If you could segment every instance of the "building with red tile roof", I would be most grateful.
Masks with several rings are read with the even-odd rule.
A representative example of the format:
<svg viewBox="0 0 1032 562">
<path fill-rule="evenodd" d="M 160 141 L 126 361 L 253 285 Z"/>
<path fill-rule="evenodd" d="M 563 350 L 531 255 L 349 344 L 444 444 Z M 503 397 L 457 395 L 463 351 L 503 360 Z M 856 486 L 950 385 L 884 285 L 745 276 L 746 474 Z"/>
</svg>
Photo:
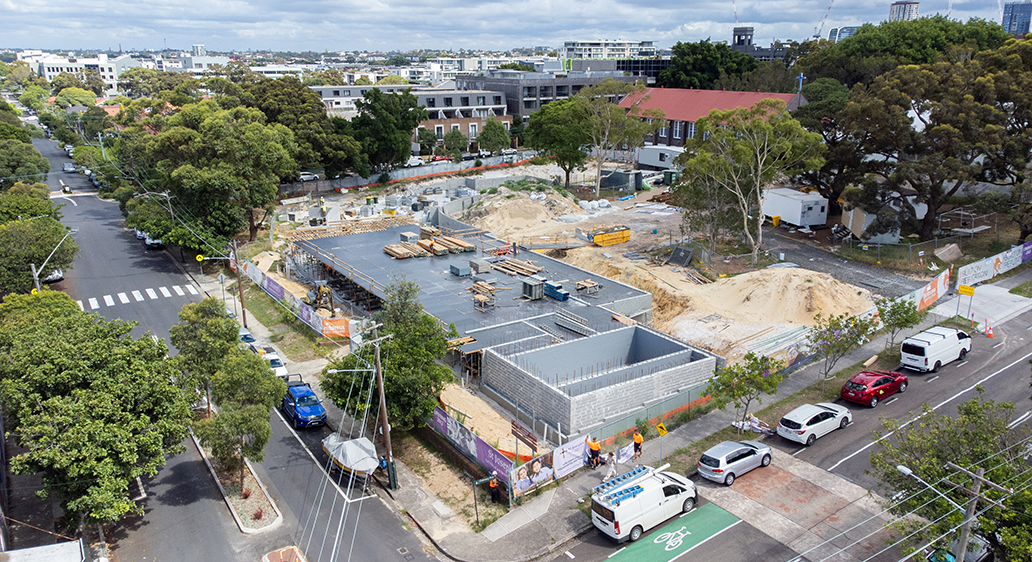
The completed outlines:
<svg viewBox="0 0 1032 562">
<path fill-rule="evenodd" d="M 664 88 L 649 88 L 646 92 L 648 99 L 639 106 L 642 110 L 658 108 L 664 112 L 666 123 L 656 134 L 646 137 L 646 144 L 674 146 L 684 146 L 686 140 L 693 138 L 695 133 L 695 123 L 701 118 L 706 116 L 713 110 L 726 110 L 751 107 L 761 100 L 774 98 L 785 101 L 790 111 L 808 103 L 801 94 L 788 94 L 761 92 L 749 92 Z M 636 96 L 629 96 L 620 103 L 621 107 L 628 108 L 640 98 Z"/>
</svg>

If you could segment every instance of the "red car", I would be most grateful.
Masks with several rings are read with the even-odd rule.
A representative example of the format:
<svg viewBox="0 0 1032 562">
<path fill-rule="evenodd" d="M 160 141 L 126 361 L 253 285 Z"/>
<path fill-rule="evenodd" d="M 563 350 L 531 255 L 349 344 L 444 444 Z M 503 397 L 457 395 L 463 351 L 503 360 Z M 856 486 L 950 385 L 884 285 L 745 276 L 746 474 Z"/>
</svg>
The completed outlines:
<svg viewBox="0 0 1032 562">
<path fill-rule="evenodd" d="M 908 384 L 908 378 L 899 372 L 891 371 L 862 371 L 846 382 L 841 390 L 841 397 L 845 400 L 871 406 L 871 408 L 876 407 L 879 402 L 897 392 L 905 392 Z"/>
<path fill-rule="evenodd" d="M 450 161 L 451 159 L 450 157 L 446 156 L 433 156 L 430 160 L 431 162 L 444 161 Z"/>
</svg>

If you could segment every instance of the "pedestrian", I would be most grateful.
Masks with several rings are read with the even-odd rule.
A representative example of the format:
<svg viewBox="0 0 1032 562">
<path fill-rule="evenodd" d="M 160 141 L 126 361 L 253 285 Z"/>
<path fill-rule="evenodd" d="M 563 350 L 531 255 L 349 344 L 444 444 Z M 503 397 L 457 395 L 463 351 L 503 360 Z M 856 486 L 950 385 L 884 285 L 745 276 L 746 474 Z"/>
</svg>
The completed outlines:
<svg viewBox="0 0 1032 562">
<path fill-rule="evenodd" d="M 591 465 L 592 469 L 597 469 L 601 462 L 600 456 L 601 450 L 601 443 L 595 439 L 594 442 L 589 434 L 587 437 L 587 444 L 589 448 L 589 462 Z"/>
<path fill-rule="evenodd" d="M 613 452 L 609 452 L 606 461 L 606 466 L 608 467 L 606 475 L 603 481 L 607 481 L 614 478 L 618 475 L 618 470 L 617 465 L 616 458 Z"/>
<path fill-rule="evenodd" d="M 642 455 L 643 436 L 641 435 L 640 430 L 636 428 L 633 435 L 634 449 L 634 453 L 633 460 L 636 460 Z"/>
<path fill-rule="evenodd" d="M 500 503 L 500 493 L 498 487 L 497 476 L 497 472 L 494 470 L 491 474 L 491 478 L 489 482 L 489 487 L 491 499 L 492 503 Z"/>
</svg>

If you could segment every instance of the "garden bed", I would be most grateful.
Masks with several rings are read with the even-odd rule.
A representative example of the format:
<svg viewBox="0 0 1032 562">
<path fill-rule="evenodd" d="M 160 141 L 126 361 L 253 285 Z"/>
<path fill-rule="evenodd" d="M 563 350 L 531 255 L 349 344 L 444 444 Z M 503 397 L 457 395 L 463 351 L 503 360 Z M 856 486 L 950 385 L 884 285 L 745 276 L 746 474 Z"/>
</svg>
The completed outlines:
<svg viewBox="0 0 1032 562">
<path fill-rule="evenodd" d="M 257 478 L 250 464 L 245 461 L 243 487 L 241 483 L 239 469 L 227 470 L 202 447 L 197 439 L 193 437 L 194 442 L 213 476 L 241 531 L 245 533 L 254 533 L 271 527 L 282 521 L 282 516 L 264 487 Z"/>
</svg>

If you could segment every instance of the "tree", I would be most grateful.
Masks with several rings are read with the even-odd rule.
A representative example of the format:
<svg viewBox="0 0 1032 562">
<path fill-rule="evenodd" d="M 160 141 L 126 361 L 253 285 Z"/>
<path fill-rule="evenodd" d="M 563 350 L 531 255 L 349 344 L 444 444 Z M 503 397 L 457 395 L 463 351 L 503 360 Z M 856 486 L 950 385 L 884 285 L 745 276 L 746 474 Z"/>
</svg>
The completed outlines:
<svg viewBox="0 0 1032 562">
<path fill-rule="evenodd" d="M 373 173 L 387 172 L 406 163 L 411 154 L 411 137 L 418 124 L 428 118 L 427 110 L 419 106 L 417 98 L 407 89 L 400 93 L 384 93 L 380 89 L 372 88 L 365 93 L 362 100 L 356 101 L 356 107 L 359 112 L 350 122 L 341 120 L 344 130 L 358 141 L 362 147 L 362 153 Z"/>
<path fill-rule="evenodd" d="M 411 65 L 411 61 L 407 58 L 401 55 L 394 55 L 387 60 L 385 64 L 388 66 L 407 66 Z"/>
<path fill-rule="evenodd" d="M 438 140 L 435 132 L 425 128 L 425 127 L 418 128 L 417 141 L 420 146 L 420 154 L 425 155 L 429 155 L 434 153 L 434 149 L 437 144 Z"/>
<path fill-rule="evenodd" d="M 599 193 L 602 176 L 602 167 L 617 149 L 627 150 L 644 145 L 644 137 L 657 131 L 662 124 L 663 111 L 658 109 L 645 109 L 644 104 L 648 101 L 647 88 L 639 83 L 629 84 L 609 78 L 580 90 L 574 97 L 575 102 L 581 104 L 588 115 L 586 132 L 588 139 L 587 145 L 592 148 L 595 171 L 595 195 Z M 625 98 L 631 98 L 630 106 L 626 109 L 617 104 Z"/>
<path fill-rule="evenodd" d="M 388 419 L 393 427 L 405 429 L 424 424 L 423 420 L 431 416 L 445 385 L 452 380 L 451 369 L 438 363 L 446 354 L 448 337 L 458 337 L 453 326 L 448 332 L 433 318 L 425 313 L 418 298 L 419 286 L 404 279 L 394 279 L 387 288 L 384 308 L 378 313 L 377 320 L 383 324 L 382 333 L 393 336 L 380 344 L 383 369 L 383 377 Z M 379 404 L 375 386 L 370 384 L 371 371 L 359 373 L 342 371 L 372 366 L 372 361 L 351 354 L 331 365 L 329 369 L 338 369 L 337 373 L 325 373 L 321 385 L 327 396 L 342 409 L 360 417 L 365 410 L 368 390 L 374 392 L 369 406 L 375 412 Z M 366 347 L 362 353 L 366 358 L 373 352 Z"/>
<path fill-rule="evenodd" d="M 378 81 L 377 81 L 376 85 L 405 85 L 410 82 L 400 76 L 391 74 L 386 76 Z"/>
<path fill-rule="evenodd" d="M 62 108 L 78 105 L 87 106 L 93 106 L 96 102 L 96 95 L 91 91 L 75 87 L 63 88 L 56 96 L 55 104 Z"/>
<path fill-rule="evenodd" d="M 531 115 L 527 129 L 529 145 L 541 153 L 555 156 L 557 165 L 565 172 L 565 187 L 569 190 L 571 173 L 576 169 L 582 169 L 588 157 L 583 148 L 589 142 L 588 131 L 588 116 L 585 104 L 570 100 L 559 100 L 546 105 Z"/>
<path fill-rule="evenodd" d="M 509 135 L 500 121 L 494 118 L 488 118 L 484 126 L 483 130 L 477 138 L 480 148 L 492 153 L 496 153 L 509 146 Z"/>
<path fill-rule="evenodd" d="M 204 387 L 209 416 L 211 412 L 211 402 L 210 383 L 212 378 L 219 370 L 232 350 L 240 347 L 239 332 L 240 328 L 236 321 L 227 316 L 224 302 L 214 297 L 208 297 L 201 301 L 183 306 L 179 313 L 179 322 L 170 329 L 170 340 L 179 352 L 173 361 L 182 375 L 178 380 L 183 388 L 191 390 L 200 387 Z"/>
<path fill-rule="evenodd" d="M 522 63 L 516 62 L 512 62 L 508 63 L 504 63 L 498 66 L 498 70 L 503 70 L 507 69 L 528 72 L 533 72 L 536 70 L 533 66 Z"/>
<path fill-rule="evenodd" d="M 58 211 L 61 205 L 55 205 L 49 198 L 49 188 L 40 198 L 39 191 L 33 191 L 33 186 L 21 183 L 17 183 L 7 191 L 0 194 L 0 224 L 5 224 L 14 221 L 35 219 L 39 217 L 48 217 L 58 222 L 61 217 Z M 46 188 L 45 184 L 34 184 L 43 186 Z"/>
<path fill-rule="evenodd" d="M 0 139 L 0 189 L 6 189 L 16 182 L 33 181 L 45 181 L 47 174 L 50 170 L 49 161 L 40 154 L 31 144 L 12 139 Z"/>
<path fill-rule="evenodd" d="M 819 372 L 819 381 L 823 392 L 827 380 L 833 376 L 835 366 L 840 359 L 856 350 L 867 341 L 874 330 L 873 319 L 860 317 L 853 317 L 846 314 L 825 316 L 819 313 L 815 317 L 808 338 L 811 350 L 823 364 Z"/>
<path fill-rule="evenodd" d="M 37 111 L 42 111 L 45 106 L 45 102 L 48 91 L 39 86 L 30 86 L 19 96 L 18 100 L 23 105 Z"/>
<path fill-rule="evenodd" d="M 740 74 L 729 74 L 724 69 L 720 69 L 719 77 L 714 84 L 714 89 L 741 91 L 792 93 L 796 91 L 798 86 L 798 79 L 789 67 L 783 61 L 761 61 L 755 69 Z"/>
<path fill-rule="evenodd" d="M 707 241 L 711 252 L 716 253 L 719 239 L 723 236 L 738 236 L 742 234 L 742 226 L 745 222 L 741 216 L 740 208 L 732 194 L 711 178 L 704 176 L 695 176 L 686 169 L 678 183 L 671 187 L 677 205 L 684 210 L 682 225 L 682 232 L 697 232 L 702 234 Z"/>
<path fill-rule="evenodd" d="M 83 82 L 83 88 L 87 90 L 92 91 L 95 95 L 100 96 L 107 90 L 107 86 L 97 71 L 93 69 L 88 69 L 84 71 Z"/>
<path fill-rule="evenodd" d="M 464 151 L 468 148 L 469 144 L 468 138 L 458 129 L 453 129 L 446 133 L 443 140 L 445 148 L 449 153 L 460 153 Z"/>
<path fill-rule="evenodd" d="M 20 87 L 26 83 L 33 75 L 28 63 L 26 61 L 16 60 L 8 65 L 8 70 L 6 82 L 8 82 Z"/>
<path fill-rule="evenodd" d="M 75 302 L 62 293 L 43 291 L 36 295 L 8 295 L 0 307 L 0 353 L 6 358 L 0 365 L 0 387 L 10 428 L 26 452 L 11 459 L 12 472 L 42 475 L 42 496 L 60 497 L 63 509 L 87 523 L 116 521 L 128 513 L 143 513 L 130 496 L 130 482 L 141 476 L 153 476 L 168 456 L 181 452 L 190 416 L 188 395 L 171 383 L 175 372 L 166 358 L 166 345 L 148 334 L 134 340 L 131 335 L 134 323 L 112 322 L 81 312 Z"/>
<path fill-rule="evenodd" d="M 138 67 L 134 67 L 127 70 L 119 75 L 118 90 L 131 99 L 159 97 L 162 92 L 172 92 L 185 85 L 191 88 L 196 88 L 199 81 L 189 73 L 183 72 L 162 71 Z"/>
<path fill-rule="evenodd" d="M 1027 489 L 1031 481 L 1026 462 L 1028 440 L 1032 435 L 1026 422 L 1011 428 L 1015 420 L 1014 404 L 985 399 L 984 389 L 977 387 L 978 396 L 958 405 L 956 415 L 941 413 L 923 404 L 919 423 L 893 419 L 885 419 L 875 441 L 881 445 L 870 454 L 871 468 L 868 472 L 877 478 L 886 492 L 885 496 L 895 498 L 889 509 L 897 516 L 896 527 L 912 546 L 923 545 L 956 529 L 963 521 L 963 514 L 941 496 L 950 497 L 954 503 L 961 504 L 969 499 L 962 489 L 952 488 L 943 481 L 948 480 L 969 488 L 970 480 L 963 474 L 947 466 L 948 461 L 973 472 L 978 466 L 986 469 L 985 478 L 1019 491 L 1013 494 L 1001 494 L 983 486 L 983 494 L 1001 503 L 1006 510 L 979 502 L 980 514 L 975 525 L 992 546 L 998 560 L 1030 562 L 1032 550 L 1032 524 L 1026 515 L 1032 507 L 1032 496 Z M 901 472 L 897 466 L 906 467 L 927 484 Z"/>
<path fill-rule="evenodd" d="M 805 170 L 817 168 L 823 165 L 821 136 L 808 132 L 785 112 L 785 102 L 766 98 L 750 108 L 739 108 L 731 110 L 715 110 L 697 122 L 697 132 L 687 151 L 685 170 L 690 177 L 705 178 L 718 184 L 734 196 L 742 222 L 742 229 L 752 249 L 752 263 L 757 264 L 762 241 L 764 216 L 762 209 L 769 187 L 775 179 L 796 169 Z M 755 225 L 750 226 L 750 216 Z"/>
<path fill-rule="evenodd" d="M 0 293 L 17 292 L 28 292 L 35 286 L 30 264 L 35 264 L 39 275 L 43 278 L 55 269 L 64 269 L 69 268 L 78 250 L 72 239 L 62 240 L 68 232 L 64 226 L 48 216 L 40 218 L 25 217 L 21 220 L 15 220 L 0 225 Z M 44 265 L 46 261 L 46 271 L 39 271 Z"/>
<path fill-rule="evenodd" d="M 263 113 L 255 108 L 238 107 L 228 110 L 220 108 L 214 101 L 208 100 L 183 107 L 180 111 L 168 118 L 164 130 L 147 144 L 148 157 L 152 161 L 164 187 L 196 216 L 205 218 L 203 222 L 218 234 L 229 236 L 246 226 L 252 241 L 277 196 L 279 179 L 297 166 L 293 158 L 296 148 L 293 135 L 288 128 L 277 123 L 267 124 Z"/>
<path fill-rule="evenodd" d="M 193 425 L 203 446 L 211 448 L 213 454 L 226 469 L 240 468 L 241 489 L 244 481 L 244 458 L 260 463 L 264 458 L 264 449 L 271 435 L 270 411 L 284 396 L 287 390 L 286 383 L 280 378 L 273 375 L 267 362 L 257 355 L 242 351 L 239 347 L 234 347 L 225 358 L 220 368 L 214 375 L 211 382 L 213 396 L 221 411 L 215 416 L 200 420 Z"/>
<path fill-rule="evenodd" d="M 67 72 L 61 72 L 52 79 L 51 84 L 51 94 L 57 96 L 63 90 L 67 88 L 85 89 L 85 85 L 78 75 Z"/>
<path fill-rule="evenodd" d="M 784 377 L 779 373 L 784 367 L 784 362 L 750 352 L 741 361 L 727 366 L 718 368 L 706 387 L 705 393 L 711 396 L 715 407 L 725 409 L 729 403 L 736 407 L 736 419 L 742 422 L 739 433 L 745 425 L 751 402 L 762 403 L 762 396 L 775 394 Z M 740 410 L 742 417 L 737 417 Z"/>
<path fill-rule="evenodd" d="M 713 89 L 722 72 L 728 76 L 739 76 L 757 68 L 758 62 L 750 55 L 732 50 L 729 46 L 721 43 L 712 43 L 707 39 L 696 43 L 687 43 L 677 42 L 673 47 L 673 56 L 669 67 L 660 72 L 657 82 L 660 87 L 671 88 Z"/>
<path fill-rule="evenodd" d="M 12 140 L 24 143 L 32 143 L 28 132 L 24 127 L 4 122 L 0 122 L 0 140 Z"/>
<path fill-rule="evenodd" d="M 897 299 L 881 299 L 876 303 L 880 322 L 889 332 L 890 339 L 886 343 L 886 349 L 892 348 L 895 336 L 901 331 L 918 325 L 923 318 L 924 314 L 918 310 L 917 305 L 913 300 L 905 298 Z"/>
<path fill-rule="evenodd" d="M 373 85 L 373 82 L 366 76 L 362 76 L 357 79 L 356 79 L 354 84 L 359 86 L 364 85 Z"/>
</svg>

